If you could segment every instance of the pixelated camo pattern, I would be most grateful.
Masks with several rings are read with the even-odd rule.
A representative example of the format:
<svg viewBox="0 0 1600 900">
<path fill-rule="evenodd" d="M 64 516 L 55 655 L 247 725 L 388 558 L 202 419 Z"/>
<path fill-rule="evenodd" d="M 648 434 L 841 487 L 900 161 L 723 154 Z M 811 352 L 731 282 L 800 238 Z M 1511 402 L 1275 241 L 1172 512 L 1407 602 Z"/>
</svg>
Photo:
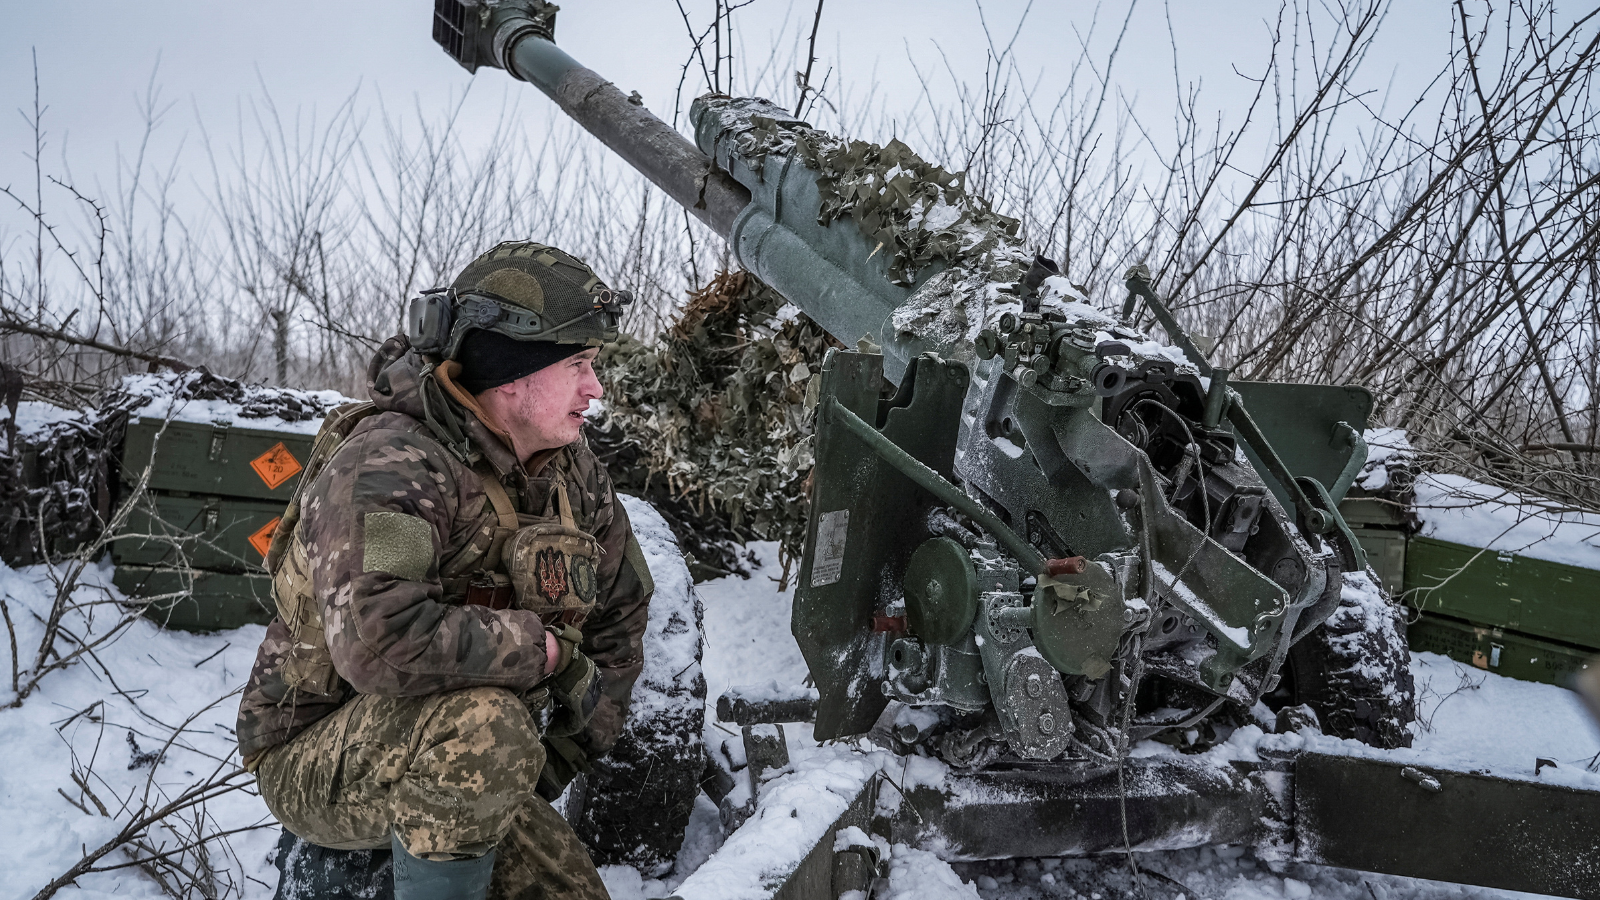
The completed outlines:
<svg viewBox="0 0 1600 900">
<path fill-rule="evenodd" d="M 490 895 L 496 898 L 605 898 L 605 891 L 587 851 L 564 820 L 533 789 L 545 758 L 533 718 L 517 695 L 500 688 L 477 688 L 406 700 L 363 695 L 317 723 L 296 740 L 265 753 L 257 772 L 262 798 L 287 829 L 315 845 L 336 850 L 374 851 L 389 845 L 391 831 L 410 854 L 423 858 L 446 859 L 497 852 Z M 324 853 L 321 867 L 310 867 L 307 880 L 355 878 L 367 896 L 381 896 L 382 881 L 353 858 Z"/>
<path fill-rule="evenodd" d="M 498 522 L 476 473 L 434 440 L 422 422 L 422 359 L 391 338 L 373 362 L 370 393 L 380 412 L 357 425 L 304 497 L 300 527 L 334 667 L 353 693 L 412 699 L 481 685 L 526 692 L 542 679 L 545 662 L 543 628 L 534 613 L 463 605 L 464 577 L 482 568 Z M 594 536 L 602 549 L 596 573 L 599 601 L 584 627 L 583 651 L 597 664 L 603 696 L 580 742 L 592 758 L 608 750 L 620 732 L 632 686 L 641 669 L 649 592 L 626 553 L 632 532 L 603 467 L 582 440 L 555 452 L 538 477 L 528 477 L 507 448 L 469 413 L 456 409 L 462 428 L 505 485 L 524 513 L 547 514 L 551 511 L 552 469 L 564 474 L 578 527 Z M 289 689 L 282 676 L 290 632 L 276 619 L 270 624 L 241 702 L 238 729 L 241 754 L 248 761 L 294 737 L 339 707 L 343 697 L 321 697 Z M 368 513 L 396 513 L 426 524 L 432 556 L 403 565 L 367 566 L 368 559 L 393 560 L 393 552 L 368 553 Z M 409 546 L 417 540 L 416 526 L 379 528 Z"/>
</svg>

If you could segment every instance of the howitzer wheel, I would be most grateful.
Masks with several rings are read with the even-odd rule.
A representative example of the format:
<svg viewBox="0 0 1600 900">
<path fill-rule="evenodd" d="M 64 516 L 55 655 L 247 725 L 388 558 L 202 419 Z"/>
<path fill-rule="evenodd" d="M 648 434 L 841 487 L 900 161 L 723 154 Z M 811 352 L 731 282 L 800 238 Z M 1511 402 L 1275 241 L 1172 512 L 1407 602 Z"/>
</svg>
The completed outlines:
<svg viewBox="0 0 1600 900">
<path fill-rule="evenodd" d="M 1275 699 L 1292 704 L 1307 704 L 1317 713 L 1324 733 L 1341 738 L 1352 738 L 1382 749 L 1411 746 L 1412 736 L 1406 727 L 1415 719 L 1414 688 L 1402 610 L 1380 590 L 1371 570 L 1345 575 L 1340 604 L 1328 619 L 1291 646 L 1284 667 L 1284 682 Z"/>
</svg>

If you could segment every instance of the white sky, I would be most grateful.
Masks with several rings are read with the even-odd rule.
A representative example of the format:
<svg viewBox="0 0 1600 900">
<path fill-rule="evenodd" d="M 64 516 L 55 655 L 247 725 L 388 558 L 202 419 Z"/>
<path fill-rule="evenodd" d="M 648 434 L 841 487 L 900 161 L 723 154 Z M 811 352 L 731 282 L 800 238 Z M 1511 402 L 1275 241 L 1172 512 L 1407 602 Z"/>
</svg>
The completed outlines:
<svg viewBox="0 0 1600 900">
<path fill-rule="evenodd" d="M 359 88 L 358 104 L 374 111 L 380 97 L 397 116 L 437 115 L 473 81 L 430 41 L 430 0 L 354 3 L 341 0 L 275 0 L 265 3 L 192 0 L 81 0 L 71 3 L 9 3 L 0 33 L 0 184 L 33 193 L 32 135 L 18 111 L 33 105 L 32 50 L 37 50 L 47 136 L 45 171 L 68 172 L 80 187 L 105 192 L 114 189 L 117 153 L 133 154 L 142 131 L 137 99 L 153 79 L 170 108 L 152 150 L 155 160 L 169 160 L 182 141 L 185 175 L 192 185 L 207 180 L 197 149 L 202 124 L 217 143 L 233 140 L 241 102 L 268 92 L 284 115 L 327 113 Z M 1142 2 L 1135 6 L 1132 30 L 1113 75 L 1116 85 L 1152 123 L 1170 123 L 1174 79 L 1166 16 L 1171 15 L 1182 79 L 1203 84 L 1202 96 L 1213 115 L 1234 116 L 1252 87 L 1238 74 L 1262 69 L 1278 0 Z M 908 56 L 925 69 L 941 66 L 940 50 L 960 77 L 981 81 L 987 48 L 975 0 L 828 0 L 823 15 L 816 77 L 834 65 L 850 94 L 860 97 L 874 84 L 887 110 L 908 109 L 919 92 Z M 672 95 L 689 44 L 673 0 L 568 0 L 558 19 L 557 41 L 581 62 L 628 90 L 639 90 L 649 107 L 670 119 Z M 1074 30 L 1087 31 L 1098 13 L 1097 38 L 1113 36 L 1127 10 L 1126 2 L 1035 1 L 1017 45 L 1018 64 L 1048 93 L 1080 51 Z M 1411 91 L 1444 63 L 1451 12 L 1443 0 L 1402 0 L 1390 14 L 1366 77 L 1380 91 L 1389 79 Z M 523 115 L 544 114 L 549 106 L 542 95 L 496 71 L 479 72 L 460 131 L 467 142 L 509 102 Z M 757 0 L 736 15 L 744 45 L 753 53 L 771 47 L 773 36 L 810 28 L 810 0 Z M 1000 40 L 1009 38 L 1026 4 L 1017 0 L 984 0 L 985 14 Z M 20 224 L 11 201 L 0 198 L 0 240 Z M 709 0 L 683 0 L 700 23 L 710 19 Z"/>
</svg>

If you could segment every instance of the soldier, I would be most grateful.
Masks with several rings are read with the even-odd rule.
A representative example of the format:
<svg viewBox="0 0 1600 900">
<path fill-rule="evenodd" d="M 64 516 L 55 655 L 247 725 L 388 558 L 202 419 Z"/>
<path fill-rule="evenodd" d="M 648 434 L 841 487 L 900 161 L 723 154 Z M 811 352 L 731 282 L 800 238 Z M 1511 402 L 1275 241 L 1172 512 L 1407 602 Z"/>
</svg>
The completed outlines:
<svg viewBox="0 0 1600 900">
<path fill-rule="evenodd" d="M 315 845 L 340 850 L 391 847 L 396 898 L 605 898 L 606 891 L 587 852 L 549 801 L 617 739 L 638 674 L 652 581 L 606 472 L 581 437 L 584 411 L 602 392 L 591 366 L 600 346 L 614 337 L 625 293 L 610 291 L 584 262 L 552 247 L 507 242 L 469 263 L 447 291 L 432 292 L 413 304 L 410 333 L 385 342 L 367 370 L 371 403 L 342 408 L 326 421 L 297 494 L 278 526 L 268 558 L 279 615 L 270 624 L 242 700 L 238 725 L 239 750 L 267 805 L 288 831 Z"/>
</svg>

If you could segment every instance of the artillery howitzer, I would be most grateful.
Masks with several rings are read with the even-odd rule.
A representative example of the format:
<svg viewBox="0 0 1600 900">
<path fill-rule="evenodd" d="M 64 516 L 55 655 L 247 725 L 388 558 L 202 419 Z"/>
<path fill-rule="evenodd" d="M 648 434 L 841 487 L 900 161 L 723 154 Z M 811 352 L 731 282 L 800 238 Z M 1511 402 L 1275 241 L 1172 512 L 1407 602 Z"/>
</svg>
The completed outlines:
<svg viewBox="0 0 1600 900">
<path fill-rule="evenodd" d="M 1335 505 L 1366 457 L 1361 437 L 1371 398 L 1360 388 L 1273 385 L 1299 411 L 1270 425 L 1324 451 L 1295 477 L 1247 410 L 1254 385 L 1229 385 L 1226 370 L 1213 369 L 1153 290 L 1142 265 L 1128 272 L 1128 300 L 1117 317 L 1089 305 L 1048 262 L 1024 251 L 1011 223 L 963 193 L 959 182 L 901 149 L 848 145 L 762 101 L 703 97 L 691 109 L 698 149 L 553 46 L 551 6 L 441 4 L 435 34 L 467 68 L 493 63 L 533 82 L 729 242 L 740 265 L 782 293 L 842 342 L 877 347 L 829 355 L 818 393 L 816 490 L 796 601 L 795 631 L 819 689 L 818 738 L 865 733 L 891 700 L 952 710 L 952 722 L 981 729 L 944 742 L 952 749 L 988 741 L 1023 759 L 1094 758 L 1119 746 L 1117 712 L 1136 668 L 1176 686 L 1192 707 L 1165 724 L 1134 719 L 1140 736 L 1185 722 L 1231 698 L 1247 708 L 1275 687 L 1291 644 L 1323 622 L 1339 604 L 1343 574 L 1366 568 L 1362 554 Z M 1141 300 L 1182 351 L 1154 343 L 1132 323 Z"/>
<path fill-rule="evenodd" d="M 825 741 L 880 729 L 891 700 L 905 705 L 891 729 L 900 750 L 936 754 L 990 792 L 908 792 L 916 821 L 875 823 L 910 841 L 935 837 L 952 857 L 975 858 L 1227 842 L 1306 842 L 1301 858 L 1360 868 L 1590 896 L 1597 888 L 1551 875 L 1550 863 L 1591 838 L 1590 824 L 1573 837 L 1577 805 L 1529 826 L 1547 839 L 1537 860 L 1475 864 L 1472 831 L 1394 850 L 1417 824 L 1516 801 L 1516 789 L 1451 780 L 1452 811 L 1402 809 L 1383 823 L 1349 800 L 1401 777 L 1392 764 L 1306 754 L 1226 775 L 1140 762 L 1138 798 L 1105 793 L 1131 742 L 1164 733 L 1183 735 L 1210 717 L 1309 703 L 1330 732 L 1390 748 L 1407 742 L 1412 698 L 1403 636 L 1366 574 L 1366 558 L 1336 506 L 1362 465 L 1371 396 L 1361 387 L 1236 383 L 1207 359 L 1161 299 L 1143 265 L 1129 269 L 1121 309 L 1100 310 L 1015 236 L 1015 224 L 964 192 L 961 181 L 900 146 L 842 142 L 762 100 L 704 96 L 692 105 L 693 144 L 552 43 L 556 8 L 538 0 L 495 3 L 437 0 L 433 36 L 464 67 L 497 66 L 532 84 L 729 243 L 735 260 L 855 351 L 830 351 L 813 388 L 817 404 L 815 485 L 792 622 L 819 694 L 813 735 Z M 1137 325 L 1146 310 L 1176 347 L 1157 343 Z M 1038 828 L 993 828 L 1018 816 Z M 1433 793 L 1439 779 L 1404 777 Z"/>
</svg>

